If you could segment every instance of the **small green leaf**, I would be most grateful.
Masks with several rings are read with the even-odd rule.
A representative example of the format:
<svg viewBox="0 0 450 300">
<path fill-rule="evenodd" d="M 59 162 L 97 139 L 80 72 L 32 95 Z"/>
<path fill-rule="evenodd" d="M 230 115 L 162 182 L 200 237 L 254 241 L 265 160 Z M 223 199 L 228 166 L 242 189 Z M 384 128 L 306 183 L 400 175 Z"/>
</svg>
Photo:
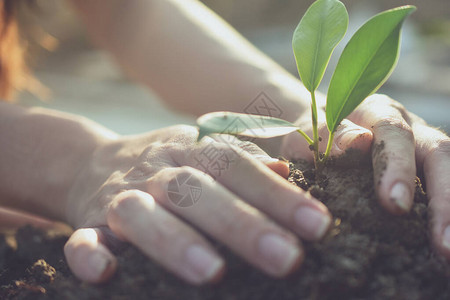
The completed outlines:
<svg viewBox="0 0 450 300">
<path fill-rule="evenodd" d="M 254 115 L 229 112 L 214 112 L 203 115 L 196 120 L 199 127 L 199 134 L 198 141 L 206 135 L 215 134 L 227 134 L 238 135 L 261 138 L 268 138 L 283 135 L 298 130 L 298 127 L 291 123 L 281 119 L 265 116 Z"/>
<path fill-rule="evenodd" d="M 301 20 L 294 32 L 292 44 L 299 74 L 304 85 L 310 92 L 314 92 L 319 85 L 323 77 L 327 65 L 334 49 L 344 36 L 348 25 L 348 15 L 345 7 L 339 0 L 318 0 L 311 5 Z"/>
<path fill-rule="evenodd" d="M 327 125 L 330 132 L 334 132 L 341 121 L 347 116 L 368 96 L 376 91 L 387 79 L 392 72 L 398 59 L 401 27 L 405 18 L 415 10 L 415 7 L 407 5 L 383 12 L 375 16 L 365 23 L 355 34 L 346 46 L 340 58 L 330 83 L 327 98 L 326 113 Z"/>
</svg>

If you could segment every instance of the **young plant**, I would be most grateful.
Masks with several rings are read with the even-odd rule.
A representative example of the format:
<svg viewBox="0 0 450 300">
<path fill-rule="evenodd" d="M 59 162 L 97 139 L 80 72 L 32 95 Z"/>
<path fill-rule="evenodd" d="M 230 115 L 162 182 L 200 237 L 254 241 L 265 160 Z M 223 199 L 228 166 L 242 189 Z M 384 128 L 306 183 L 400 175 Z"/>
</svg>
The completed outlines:
<svg viewBox="0 0 450 300">
<path fill-rule="evenodd" d="M 292 123 L 272 117 L 224 112 L 215 112 L 201 116 L 197 121 L 199 128 L 199 140 L 206 135 L 218 133 L 264 138 L 274 137 L 297 131 L 305 138 L 313 151 L 316 167 L 329 157 L 335 132 L 341 121 L 346 117 L 367 97 L 378 90 L 392 72 L 397 62 L 399 54 L 399 44 L 402 24 L 406 17 L 414 11 L 416 7 L 408 5 L 385 11 L 371 18 L 352 36 L 342 53 L 332 77 L 327 94 L 326 113 L 327 127 L 329 131 L 328 143 L 324 155 L 319 154 L 319 142 L 315 93 L 321 81 L 333 51 L 345 34 L 348 24 L 348 15 L 345 7 L 339 0 L 317 0 L 308 9 L 295 30 L 292 44 L 299 74 L 304 85 L 311 94 L 311 108 L 313 137 L 309 137 L 306 133 Z"/>
</svg>

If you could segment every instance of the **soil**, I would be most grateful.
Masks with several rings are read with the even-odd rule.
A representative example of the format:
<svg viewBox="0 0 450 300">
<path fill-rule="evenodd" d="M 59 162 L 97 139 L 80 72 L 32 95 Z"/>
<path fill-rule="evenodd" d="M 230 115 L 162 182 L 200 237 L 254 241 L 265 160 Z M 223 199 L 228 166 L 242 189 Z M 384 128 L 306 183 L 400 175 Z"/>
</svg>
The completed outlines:
<svg viewBox="0 0 450 300">
<path fill-rule="evenodd" d="M 427 200 L 418 179 L 413 209 L 408 215 L 400 217 L 391 216 L 379 207 L 374 190 L 373 170 L 368 161 L 356 159 L 354 155 L 349 155 L 346 160 L 335 160 L 325 167 L 318 182 L 311 166 L 303 162 L 292 164 L 289 181 L 309 191 L 328 206 L 334 217 L 334 226 L 321 242 L 305 243 L 307 257 L 300 270 L 283 280 L 270 278 L 251 267 L 220 245 L 215 245 L 228 261 L 227 273 L 220 283 L 203 287 L 193 287 L 176 278 L 148 259 L 133 247 L 127 246 L 116 250 L 119 265 L 117 273 L 110 282 L 100 285 L 90 285 L 79 281 L 70 272 L 65 262 L 62 249 L 67 237 L 50 232 L 43 232 L 31 227 L 21 228 L 14 236 L 0 235 L 0 299 L 151 299 L 166 300 L 195 299 L 210 300 L 225 299 L 229 300 L 350 299 L 443 299 L 450 299 L 450 267 L 443 258 L 437 255 L 430 246 Z"/>
</svg>

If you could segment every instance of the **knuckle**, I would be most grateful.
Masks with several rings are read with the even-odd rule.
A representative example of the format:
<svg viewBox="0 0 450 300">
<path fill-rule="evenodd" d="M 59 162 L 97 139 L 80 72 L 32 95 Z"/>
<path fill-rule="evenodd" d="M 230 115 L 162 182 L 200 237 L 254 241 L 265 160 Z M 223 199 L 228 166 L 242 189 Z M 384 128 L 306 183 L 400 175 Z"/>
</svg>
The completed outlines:
<svg viewBox="0 0 450 300">
<path fill-rule="evenodd" d="M 397 101 L 395 101 L 391 99 L 390 103 L 389 105 L 394 108 L 401 112 L 403 116 L 404 113 L 406 113 L 406 107 L 405 109 L 404 105 Z"/>
<path fill-rule="evenodd" d="M 363 102 L 363 104 L 370 105 L 375 105 L 373 104 L 380 105 L 378 104 L 388 105 L 392 105 L 395 101 L 391 98 L 388 96 L 384 94 L 373 94 L 366 98 Z"/>
<path fill-rule="evenodd" d="M 436 152 L 444 154 L 450 155 L 450 138 L 446 138 L 446 139 L 441 140 L 438 142 L 437 143 L 435 151 Z"/>
<path fill-rule="evenodd" d="M 244 146 L 249 144 L 246 143 L 252 144 L 249 142 L 239 141 L 238 139 L 234 140 L 226 139 L 218 139 L 220 140 L 209 145 L 205 145 L 205 147 L 211 146 L 211 145 L 215 147 L 218 151 L 224 153 L 228 153 L 233 151 L 235 152 L 239 152 L 240 146 Z"/>
<path fill-rule="evenodd" d="M 144 192 L 137 190 L 126 190 L 128 191 L 121 192 L 114 200 L 110 208 L 109 214 L 110 213 L 120 217 L 120 216 L 124 215 L 124 212 L 127 212 L 135 208 L 136 206 L 142 199 Z"/>
<path fill-rule="evenodd" d="M 441 139 L 434 143 L 434 144 L 431 148 L 427 156 L 428 157 L 432 157 L 437 156 L 441 157 L 443 156 L 449 158 L 450 158 L 450 138 L 445 138 L 447 139 Z"/>
<path fill-rule="evenodd" d="M 263 220 L 261 213 L 254 208 L 246 204 L 242 203 L 242 208 L 241 205 L 229 213 L 225 214 L 222 214 L 223 218 L 220 223 L 219 231 L 220 230 L 219 236 L 227 236 L 234 237 L 238 239 L 242 238 L 242 236 L 246 236 L 251 231 L 260 228 L 261 224 Z M 261 216 L 261 218 L 256 217 Z"/>
<path fill-rule="evenodd" d="M 237 142 L 237 147 L 251 154 L 255 154 L 263 152 L 261 148 L 252 142 L 239 140 L 238 144 Z"/>
<path fill-rule="evenodd" d="M 389 105 L 399 112 L 402 118 L 409 124 L 411 123 L 411 117 L 409 113 L 403 104 L 402 104 L 397 101 L 392 100 L 392 103 Z"/>
<path fill-rule="evenodd" d="M 210 177 L 201 171 L 188 166 L 184 166 L 180 167 L 161 169 L 153 178 L 149 180 L 147 189 L 150 190 L 153 196 L 158 202 L 164 206 L 170 206 L 174 204 L 170 202 L 176 202 L 181 199 L 177 198 L 190 192 L 186 190 L 191 185 L 199 187 L 204 186 L 205 179 L 209 179 Z M 177 206 L 181 206 L 178 203 Z"/>
<path fill-rule="evenodd" d="M 279 198 L 279 194 L 280 195 L 286 194 L 286 187 L 278 182 L 274 180 L 268 180 L 265 184 L 265 189 L 260 189 L 260 194 L 259 198 L 261 203 L 260 204 L 265 206 L 269 205 L 273 205 L 276 203 L 274 203 L 269 199 L 275 199 Z"/>
<path fill-rule="evenodd" d="M 199 172 L 199 170 L 212 176 L 211 172 L 215 169 L 220 169 L 222 173 L 222 171 L 227 171 L 233 166 L 237 159 L 244 155 L 245 151 L 237 146 L 223 143 L 214 142 L 203 146 L 192 151 L 188 154 L 187 160 L 187 164 L 195 168 L 195 172 Z"/>
<path fill-rule="evenodd" d="M 406 155 L 399 155 L 395 153 L 388 153 L 389 157 L 388 159 L 389 161 L 388 163 L 391 165 L 395 166 L 396 168 L 400 168 L 403 170 L 410 170 L 415 167 L 415 165 L 412 161 L 411 157 L 410 157 Z"/>
<path fill-rule="evenodd" d="M 197 170 L 189 166 L 179 166 L 181 167 L 171 168 L 165 168 L 158 172 L 159 177 L 162 177 L 164 181 L 171 181 L 171 180 L 176 178 L 179 176 L 196 176 Z"/>
<path fill-rule="evenodd" d="M 217 142 L 217 147 L 223 147 L 223 151 L 228 151 L 233 150 L 231 151 L 238 152 L 244 150 L 250 153 L 257 152 L 261 152 L 262 150 L 256 144 L 251 141 L 254 140 L 250 138 L 250 140 L 244 140 L 248 137 L 242 136 L 244 137 L 239 138 L 233 135 L 225 134 L 221 134 L 214 137 L 213 140 Z"/>
<path fill-rule="evenodd" d="M 414 139 L 414 137 L 412 129 L 406 121 L 401 119 L 395 118 L 385 118 L 376 122 L 372 127 L 373 130 L 376 131 L 390 132 L 393 133 L 400 134 L 406 138 L 412 140 Z"/>
<path fill-rule="evenodd" d="M 198 129 L 192 126 L 182 125 L 175 125 L 170 128 L 170 130 L 174 132 L 170 139 L 170 142 L 174 143 L 191 144 L 197 141 L 198 133 Z"/>
<path fill-rule="evenodd" d="M 181 156 L 185 153 L 189 145 L 182 144 L 174 141 L 171 141 L 157 146 L 155 150 L 149 158 L 151 158 L 152 164 L 154 166 L 168 165 L 172 165 L 174 161 L 179 161 Z"/>
<path fill-rule="evenodd" d="M 189 241 L 192 238 L 190 233 L 177 222 L 171 218 L 170 219 L 166 219 L 156 224 L 156 222 L 152 228 L 151 237 L 152 243 L 156 249 L 169 253 L 171 247 L 177 244 L 181 244 L 185 240 Z"/>
</svg>

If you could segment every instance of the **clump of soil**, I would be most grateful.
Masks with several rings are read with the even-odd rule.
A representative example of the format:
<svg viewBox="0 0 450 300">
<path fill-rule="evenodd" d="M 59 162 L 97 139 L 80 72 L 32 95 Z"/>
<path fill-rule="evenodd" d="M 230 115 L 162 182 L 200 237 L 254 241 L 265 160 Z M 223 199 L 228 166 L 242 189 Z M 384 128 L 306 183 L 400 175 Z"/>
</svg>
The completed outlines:
<svg viewBox="0 0 450 300">
<path fill-rule="evenodd" d="M 116 251 L 119 265 L 117 273 L 110 282 L 100 285 L 90 285 L 79 281 L 70 272 L 65 262 L 62 250 L 67 237 L 40 231 L 30 227 L 21 228 L 15 235 L 15 245 L 4 236 L 0 236 L 0 299 L 152 299 L 169 300 L 190 299 L 215 300 L 219 299 L 236 300 L 262 299 L 266 300 L 331 299 L 450 299 L 450 268 L 448 263 L 434 252 L 429 243 L 427 200 L 418 180 L 414 206 L 408 215 L 400 217 L 391 216 L 380 207 L 376 199 L 371 166 L 367 161 L 350 162 L 341 159 L 330 163 L 323 171 L 318 181 L 311 166 L 305 163 L 292 164 L 289 181 L 308 191 L 327 205 L 334 216 L 334 226 L 321 242 L 305 243 L 307 257 L 301 269 L 284 280 L 271 278 L 254 269 L 220 245 L 216 247 L 227 259 L 228 269 L 224 279 L 218 284 L 202 287 L 193 287 L 176 278 L 148 259 L 133 247 L 127 246 Z"/>
</svg>

